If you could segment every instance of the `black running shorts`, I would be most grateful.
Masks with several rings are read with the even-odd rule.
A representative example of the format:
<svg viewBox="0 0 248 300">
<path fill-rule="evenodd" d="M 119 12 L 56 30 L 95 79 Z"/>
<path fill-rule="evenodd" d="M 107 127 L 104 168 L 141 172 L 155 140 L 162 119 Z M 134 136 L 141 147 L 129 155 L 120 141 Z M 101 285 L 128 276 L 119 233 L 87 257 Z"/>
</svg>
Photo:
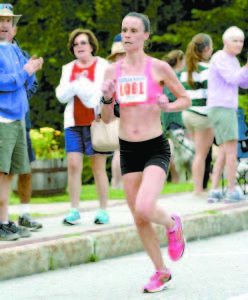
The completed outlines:
<svg viewBox="0 0 248 300">
<path fill-rule="evenodd" d="M 120 157 L 121 171 L 122 175 L 129 173 L 139 172 L 143 172 L 145 168 L 149 166 L 154 165 L 161 167 L 165 171 L 166 175 L 169 165 L 171 153 L 170 152 L 170 147 L 169 142 L 163 134 L 155 138 L 149 140 L 138 142 L 131 142 L 119 139 L 120 147 Z"/>
</svg>

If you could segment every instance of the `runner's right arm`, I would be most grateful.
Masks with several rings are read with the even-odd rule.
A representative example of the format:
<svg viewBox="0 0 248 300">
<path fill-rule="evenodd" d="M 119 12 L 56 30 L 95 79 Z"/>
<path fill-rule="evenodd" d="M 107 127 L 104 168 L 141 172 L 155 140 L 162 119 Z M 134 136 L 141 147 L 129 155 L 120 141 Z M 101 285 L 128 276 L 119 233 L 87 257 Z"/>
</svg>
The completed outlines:
<svg viewBox="0 0 248 300">
<path fill-rule="evenodd" d="M 115 64 L 110 64 L 105 73 L 104 80 L 102 87 L 102 92 L 103 96 L 101 102 L 101 117 L 104 122 L 107 123 L 111 122 L 115 117 L 114 112 L 114 107 L 115 101 L 114 97 L 115 91 Z M 104 101 L 109 101 L 112 103 L 108 104 L 104 104 Z M 109 100 L 112 99 L 112 102 Z"/>
</svg>

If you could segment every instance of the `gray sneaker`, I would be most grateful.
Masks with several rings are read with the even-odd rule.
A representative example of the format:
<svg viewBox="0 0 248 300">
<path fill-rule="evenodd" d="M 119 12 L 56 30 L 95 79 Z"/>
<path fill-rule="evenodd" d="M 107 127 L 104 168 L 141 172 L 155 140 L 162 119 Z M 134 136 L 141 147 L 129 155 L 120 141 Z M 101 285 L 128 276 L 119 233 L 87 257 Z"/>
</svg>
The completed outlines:
<svg viewBox="0 0 248 300">
<path fill-rule="evenodd" d="M 15 233 L 10 230 L 8 224 L 0 224 L 0 241 L 11 241 L 16 240 L 20 238 L 19 234 L 15 232 Z"/>
<path fill-rule="evenodd" d="M 224 202 L 227 203 L 237 203 L 241 201 L 245 200 L 245 197 L 241 191 L 240 191 L 236 188 L 232 193 L 228 191 L 226 194 L 226 196 Z"/>
<path fill-rule="evenodd" d="M 10 221 L 8 225 L 7 225 L 9 228 L 11 232 L 16 233 L 22 238 L 29 237 L 31 236 L 31 232 L 30 234 L 29 230 L 25 229 L 26 228 L 17 227 L 15 223 Z"/>
<path fill-rule="evenodd" d="M 24 214 L 21 216 L 19 216 L 18 223 L 19 226 L 24 227 L 29 230 L 31 231 L 35 231 L 42 228 L 43 226 L 42 224 L 35 221 L 30 215 L 31 214 Z"/>
<path fill-rule="evenodd" d="M 213 203 L 222 201 L 224 197 L 223 196 L 222 192 L 219 190 L 210 190 L 208 196 L 208 198 L 207 202 L 209 203 Z"/>
</svg>

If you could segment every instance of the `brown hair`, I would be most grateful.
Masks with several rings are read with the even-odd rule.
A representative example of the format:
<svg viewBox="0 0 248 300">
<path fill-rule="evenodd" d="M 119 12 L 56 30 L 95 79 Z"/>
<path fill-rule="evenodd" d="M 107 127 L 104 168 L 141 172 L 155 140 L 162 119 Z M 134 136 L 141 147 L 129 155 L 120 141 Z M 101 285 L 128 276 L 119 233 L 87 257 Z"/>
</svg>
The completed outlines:
<svg viewBox="0 0 248 300">
<path fill-rule="evenodd" d="M 89 43 L 91 46 L 93 50 L 92 51 L 92 55 L 95 56 L 98 50 L 98 42 L 93 32 L 89 30 L 85 29 L 82 29 L 78 28 L 71 33 L 69 37 L 68 48 L 71 54 L 75 57 L 74 50 L 74 42 L 77 37 L 82 34 L 83 34 L 87 35 Z"/>
<path fill-rule="evenodd" d="M 165 61 L 172 67 L 176 66 L 176 65 L 178 62 L 183 60 L 184 56 L 184 54 L 182 50 L 174 50 L 168 53 L 168 54 L 164 56 L 163 60 Z"/>
<path fill-rule="evenodd" d="M 186 66 L 188 74 L 188 77 L 187 82 L 190 87 L 195 88 L 194 82 L 192 76 L 193 72 L 198 71 L 198 62 L 200 61 L 204 61 L 203 52 L 206 46 L 209 46 L 211 40 L 210 36 L 206 34 L 200 33 L 193 37 L 190 43 L 188 44 L 186 52 Z"/>
<path fill-rule="evenodd" d="M 145 32 L 151 33 L 151 29 L 149 17 L 141 13 L 133 12 L 131 12 L 127 14 L 124 18 L 129 17 L 135 17 L 141 19 L 142 22 L 144 27 L 144 32 L 147 33 Z"/>
</svg>

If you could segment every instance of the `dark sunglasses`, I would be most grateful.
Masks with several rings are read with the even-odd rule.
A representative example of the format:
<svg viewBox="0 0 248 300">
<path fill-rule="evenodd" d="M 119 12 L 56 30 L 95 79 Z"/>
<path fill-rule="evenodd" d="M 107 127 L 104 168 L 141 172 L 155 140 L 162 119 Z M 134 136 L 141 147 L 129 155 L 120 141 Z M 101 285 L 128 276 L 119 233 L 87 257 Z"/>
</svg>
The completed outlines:
<svg viewBox="0 0 248 300">
<path fill-rule="evenodd" d="M 13 10 L 13 6 L 10 4 L 0 4 L 0 9 L 8 9 L 12 11 Z"/>
<path fill-rule="evenodd" d="M 77 45 L 82 45 L 83 46 L 89 44 L 89 43 L 85 41 L 81 41 L 80 43 L 75 43 L 74 42 L 73 47 L 79 46 Z"/>
</svg>

